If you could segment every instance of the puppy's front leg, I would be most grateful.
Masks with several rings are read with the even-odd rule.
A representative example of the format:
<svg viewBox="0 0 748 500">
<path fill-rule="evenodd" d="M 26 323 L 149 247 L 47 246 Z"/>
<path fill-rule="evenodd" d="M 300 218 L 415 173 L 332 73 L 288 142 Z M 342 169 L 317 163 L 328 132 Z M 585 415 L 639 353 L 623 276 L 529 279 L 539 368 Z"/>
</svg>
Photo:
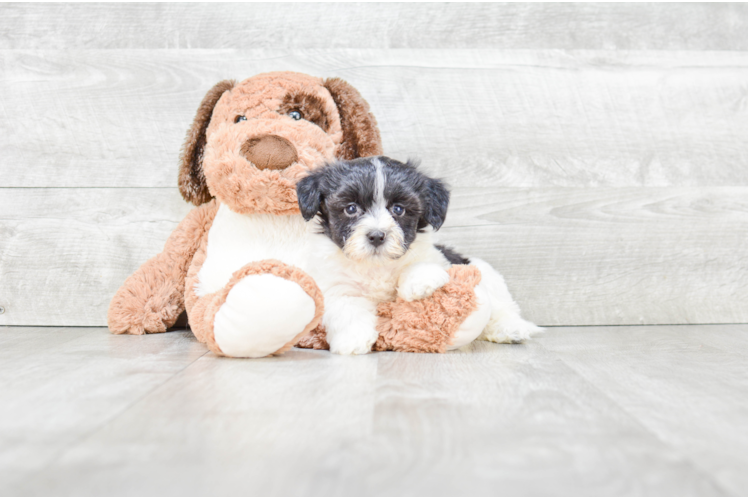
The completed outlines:
<svg viewBox="0 0 748 500">
<path fill-rule="evenodd" d="M 326 330 L 327 339 L 331 352 L 338 354 L 365 354 L 371 352 L 371 348 L 378 337 L 377 326 L 376 304 L 366 298 L 345 296 L 333 297 L 325 297 L 325 312 L 322 320 Z"/>
<path fill-rule="evenodd" d="M 398 296 L 404 300 L 409 301 L 419 300 L 429 297 L 438 289 L 445 285 L 449 280 L 449 273 L 439 265 L 434 263 L 422 262 L 411 265 L 405 269 L 398 279 Z"/>
</svg>

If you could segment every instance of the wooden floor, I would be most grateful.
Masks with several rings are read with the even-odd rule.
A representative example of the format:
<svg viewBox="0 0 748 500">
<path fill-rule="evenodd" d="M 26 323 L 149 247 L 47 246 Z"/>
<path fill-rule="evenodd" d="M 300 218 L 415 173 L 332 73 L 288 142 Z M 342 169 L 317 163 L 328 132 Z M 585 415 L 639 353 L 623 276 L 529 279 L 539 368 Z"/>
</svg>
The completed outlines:
<svg viewBox="0 0 748 500">
<path fill-rule="evenodd" d="M 526 345 L 498 345 L 481 342 L 442 356 L 386 353 L 355 357 L 332 356 L 327 352 L 296 350 L 275 358 L 256 360 L 218 359 L 186 331 L 140 337 L 110 335 L 104 328 L 0 327 L 0 495 L 395 495 L 748 495 L 748 325 L 704 326 L 571 327 L 551 329 Z"/>
</svg>

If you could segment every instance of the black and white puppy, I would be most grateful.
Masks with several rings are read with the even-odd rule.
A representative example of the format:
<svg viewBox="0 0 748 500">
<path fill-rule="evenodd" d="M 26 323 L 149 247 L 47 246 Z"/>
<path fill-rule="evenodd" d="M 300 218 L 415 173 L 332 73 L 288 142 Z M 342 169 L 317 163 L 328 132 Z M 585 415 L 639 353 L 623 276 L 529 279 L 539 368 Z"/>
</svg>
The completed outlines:
<svg viewBox="0 0 748 500">
<path fill-rule="evenodd" d="M 331 163 L 314 171 L 297 183 L 297 193 L 301 214 L 307 222 L 318 215 L 319 236 L 311 242 L 309 270 L 325 296 L 325 313 L 322 320 L 332 352 L 343 354 L 367 354 L 378 337 L 376 308 L 379 303 L 393 300 L 398 296 L 408 301 L 426 298 L 450 280 L 446 270 L 452 265 L 472 263 L 478 266 L 483 277 L 481 290 L 475 289 L 485 318 L 477 318 L 478 330 L 467 331 L 462 338 L 456 338 L 451 347 L 456 348 L 473 340 L 482 333 L 488 341 L 521 341 L 538 328 L 519 317 L 519 309 L 512 300 L 501 276 L 486 263 L 477 259 L 466 259 L 450 249 L 435 245 L 432 235 L 445 221 L 449 200 L 449 191 L 441 181 L 427 176 L 416 169 L 417 165 L 411 162 L 405 164 L 383 156 Z M 506 312 L 515 310 L 521 331 L 507 337 L 506 328 L 502 328 L 505 340 L 490 337 L 489 325 L 494 308 L 502 323 L 507 324 Z M 493 274 L 488 281 L 493 281 L 495 290 L 488 289 L 483 283 L 487 272 Z"/>
</svg>

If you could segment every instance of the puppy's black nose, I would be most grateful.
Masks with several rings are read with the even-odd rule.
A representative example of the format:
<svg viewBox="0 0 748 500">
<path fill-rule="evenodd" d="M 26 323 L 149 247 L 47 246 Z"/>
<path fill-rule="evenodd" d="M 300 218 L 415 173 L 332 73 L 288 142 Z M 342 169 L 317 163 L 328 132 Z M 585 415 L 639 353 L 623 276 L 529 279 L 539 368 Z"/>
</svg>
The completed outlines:
<svg viewBox="0 0 748 500">
<path fill-rule="evenodd" d="M 373 247 L 378 247 L 384 243 L 385 233 L 381 231 L 371 231 L 367 236 L 370 243 Z"/>
</svg>

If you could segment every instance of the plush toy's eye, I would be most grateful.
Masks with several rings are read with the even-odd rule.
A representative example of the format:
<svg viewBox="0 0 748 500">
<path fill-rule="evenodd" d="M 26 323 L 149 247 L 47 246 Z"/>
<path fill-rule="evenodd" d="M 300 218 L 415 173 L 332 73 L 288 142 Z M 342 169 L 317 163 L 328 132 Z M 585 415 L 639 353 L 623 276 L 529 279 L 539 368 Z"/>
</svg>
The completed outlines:
<svg viewBox="0 0 748 500">
<path fill-rule="evenodd" d="M 392 207 L 392 211 L 396 216 L 400 216 L 404 215 L 405 211 L 405 208 L 400 205 L 397 205 L 397 204 Z"/>
<path fill-rule="evenodd" d="M 295 120 L 299 120 L 302 119 L 302 114 L 297 110 L 293 110 L 289 112 L 288 111 L 288 116 L 289 116 Z"/>
<path fill-rule="evenodd" d="M 241 121 L 246 121 L 247 119 L 246 117 L 242 115 L 239 115 L 235 117 L 235 123 L 237 123 Z"/>
<path fill-rule="evenodd" d="M 347 205 L 344 210 L 346 214 L 351 215 L 353 215 L 357 213 L 358 208 L 356 204 L 354 203 L 350 203 L 352 204 Z"/>
</svg>

